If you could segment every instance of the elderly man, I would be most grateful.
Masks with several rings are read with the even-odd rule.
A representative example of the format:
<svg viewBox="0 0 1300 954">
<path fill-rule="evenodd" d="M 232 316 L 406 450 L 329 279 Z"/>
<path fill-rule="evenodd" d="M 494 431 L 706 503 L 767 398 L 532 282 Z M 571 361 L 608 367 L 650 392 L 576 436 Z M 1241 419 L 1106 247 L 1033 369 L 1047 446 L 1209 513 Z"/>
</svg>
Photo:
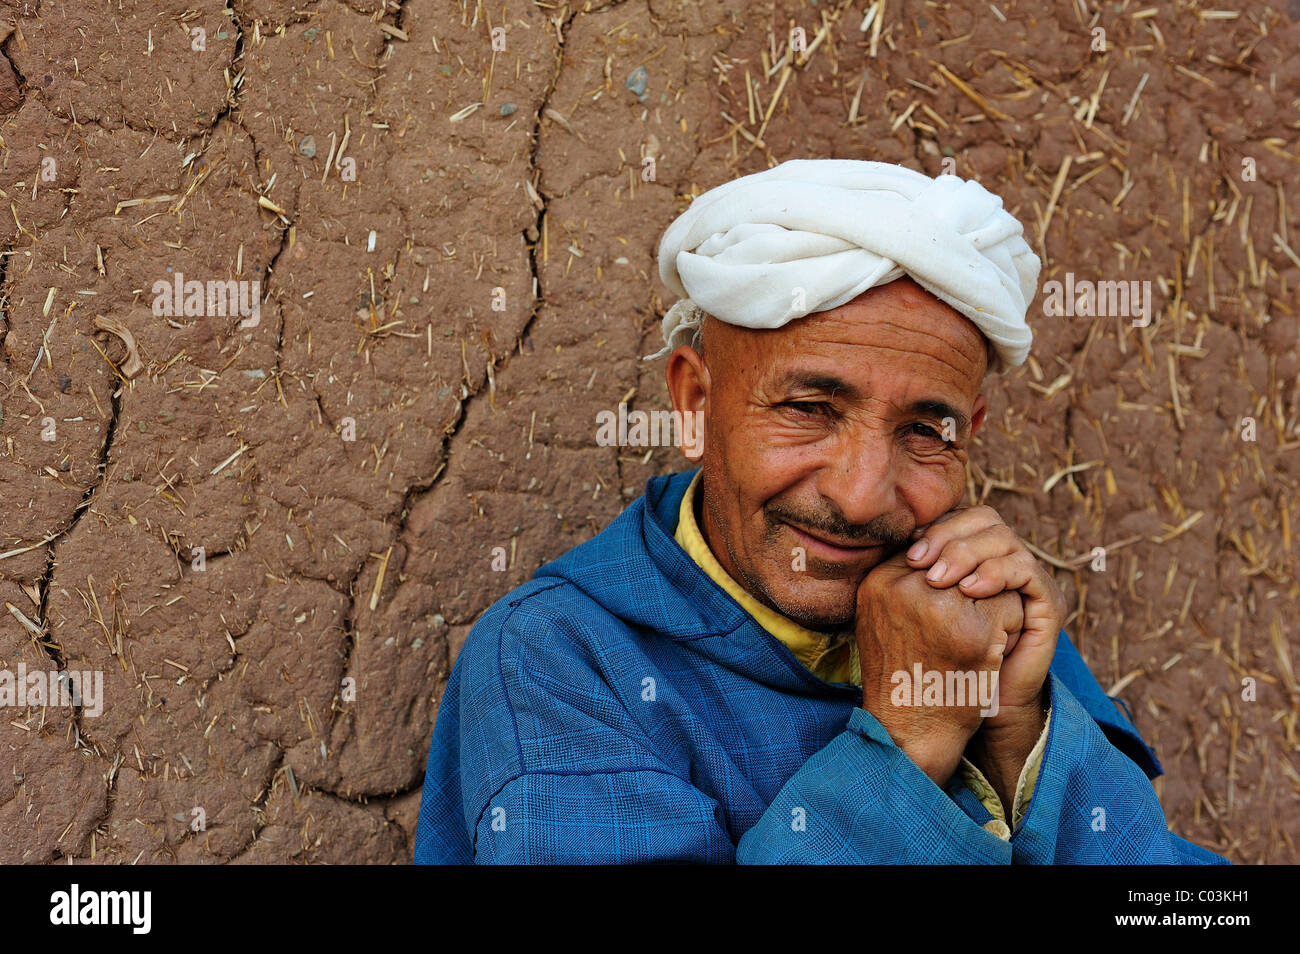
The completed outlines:
<svg viewBox="0 0 1300 954">
<path fill-rule="evenodd" d="M 961 508 L 970 440 L 986 417 L 985 374 L 1024 361 L 1032 338 L 1024 318 L 1041 266 L 1001 201 L 975 183 L 862 160 L 794 160 L 705 192 L 665 233 L 659 249 L 660 277 L 680 298 L 663 319 L 668 386 L 675 410 L 703 421 L 698 470 L 650 480 L 645 493 L 598 535 L 553 561 L 486 611 L 470 633 L 444 694 L 429 756 L 415 851 L 416 862 L 1208 863 L 1223 860 L 1169 832 L 1150 782 L 1162 770 L 1132 725 L 1102 691 L 1063 631 L 1065 602 L 1051 576 L 991 508 Z"/>
</svg>

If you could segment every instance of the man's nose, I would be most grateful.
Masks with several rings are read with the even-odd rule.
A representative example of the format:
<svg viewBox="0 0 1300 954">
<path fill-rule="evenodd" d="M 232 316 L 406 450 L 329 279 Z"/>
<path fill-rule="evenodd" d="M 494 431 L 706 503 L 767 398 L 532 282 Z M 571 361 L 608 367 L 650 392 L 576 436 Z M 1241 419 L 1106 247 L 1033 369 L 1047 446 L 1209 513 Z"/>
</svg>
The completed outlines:
<svg viewBox="0 0 1300 954">
<path fill-rule="evenodd" d="M 858 434 L 846 439 L 822 472 L 818 483 L 820 493 L 835 505 L 845 522 L 860 526 L 884 514 L 894 512 L 898 508 L 894 455 L 889 441 L 880 436 Z"/>
</svg>

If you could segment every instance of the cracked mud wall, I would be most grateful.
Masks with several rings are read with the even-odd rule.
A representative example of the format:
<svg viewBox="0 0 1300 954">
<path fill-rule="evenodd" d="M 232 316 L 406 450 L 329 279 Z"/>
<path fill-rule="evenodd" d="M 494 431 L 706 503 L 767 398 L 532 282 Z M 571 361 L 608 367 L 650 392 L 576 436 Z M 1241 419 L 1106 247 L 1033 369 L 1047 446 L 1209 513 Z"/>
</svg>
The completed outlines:
<svg viewBox="0 0 1300 954">
<path fill-rule="evenodd" d="M 1003 197 L 1045 259 L 1043 277 L 1158 278 L 1161 313 L 1151 329 L 1032 313 L 1033 361 L 995 384 L 988 426 L 973 455 L 971 489 L 1056 562 L 1074 613 L 1066 626 L 1102 683 L 1126 701 L 1169 773 L 1157 786 L 1175 831 L 1241 861 L 1298 861 L 1294 543 L 1300 443 L 1296 402 L 1300 216 L 1296 4 L 1250 2 L 1234 17 L 1206 17 L 1183 5 L 975 3 L 887 2 L 878 30 L 859 30 L 867 4 L 433 2 L 365 0 L 72 3 L 0 0 L 0 296 L 0 668 L 102 670 L 103 714 L 56 706 L 4 708 L 0 722 L 0 860 L 26 862 L 406 862 L 410 857 L 424 760 L 444 681 L 474 619 L 540 565 L 603 528 L 655 475 L 682 467 L 676 451 L 596 447 L 597 410 L 668 407 L 661 365 L 637 360 L 659 347 L 656 239 L 693 193 L 791 157 L 833 156 L 895 161 L 938 175 L 944 158 Z M 259 282 L 260 320 L 154 315 L 152 287 L 175 277 Z M 145 370 L 126 378 L 124 341 L 94 324 L 98 315 L 127 325 Z M 795 24 L 816 44 L 805 64 L 776 69 Z M 1077 561 L 1097 545 L 1111 551 L 1103 573 Z M 1090 49 L 1096 24 L 1107 30 L 1107 52 Z M 1258 441 L 1242 442 L 1239 422 L 1256 420 Z M 491 571 L 494 547 L 509 554 L 505 572 Z"/>
</svg>

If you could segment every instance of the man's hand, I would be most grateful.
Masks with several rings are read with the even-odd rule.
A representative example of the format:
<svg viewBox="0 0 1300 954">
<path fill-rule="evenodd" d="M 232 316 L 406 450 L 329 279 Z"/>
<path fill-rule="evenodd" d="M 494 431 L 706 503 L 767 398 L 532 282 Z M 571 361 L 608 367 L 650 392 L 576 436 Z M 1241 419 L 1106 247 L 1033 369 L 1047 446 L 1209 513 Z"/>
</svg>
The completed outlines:
<svg viewBox="0 0 1300 954">
<path fill-rule="evenodd" d="M 1018 642 L 1011 646 L 1001 668 L 998 712 L 985 720 L 984 728 L 997 730 L 1034 723 L 1041 729 L 1042 720 L 1039 702 L 1066 611 L 1066 601 L 1051 575 L 992 508 L 981 506 L 950 511 L 924 529 L 907 553 L 907 564 L 914 569 L 926 571 L 926 580 L 935 588 L 956 587 L 967 596 L 981 600 L 1009 590 L 1018 591 L 1024 602 L 1024 626 Z"/>
<path fill-rule="evenodd" d="M 950 511 L 919 532 L 906 558 L 910 566 L 925 572 L 930 586 L 945 588 L 954 586 L 971 597 L 984 598 L 1007 591 L 1018 591 L 1024 602 L 1024 628 L 1017 643 L 1010 647 L 1000 670 L 998 711 L 987 718 L 972 740 L 969 755 L 993 785 L 1010 818 L 1015 787 L 1025 761 L 1041 733 L 1045 718 L 1042 702 L 1044 686 L 1066 612 L 1065 600 L 1051 575 L 992 508 L 981 506 Z"/>
<path fill-rule="evenodd" d="M 856 633 L 862 670 L 863 706 L 883 725 L 895 743 L 941 788 L 956 769 L 968 742 L 981 723 L 979 699 L 966 699 L 969 705 L 914 706 L 893 704 L 894 672 L 906 672 L 911 679 L 914 665 L 945 675 L 952 672 L 997 673 L 1009 640 L 1023 625 L 1023 606 L 1018 593 L 1012 592 L 976 600 L 955 588 L 939 589 L 928 584 L 923 573 L 910 568 L 901 553 L 874 567 L 857 589 Z M 977 676 L 987 686 L 989 676 Z"/>
</svg>

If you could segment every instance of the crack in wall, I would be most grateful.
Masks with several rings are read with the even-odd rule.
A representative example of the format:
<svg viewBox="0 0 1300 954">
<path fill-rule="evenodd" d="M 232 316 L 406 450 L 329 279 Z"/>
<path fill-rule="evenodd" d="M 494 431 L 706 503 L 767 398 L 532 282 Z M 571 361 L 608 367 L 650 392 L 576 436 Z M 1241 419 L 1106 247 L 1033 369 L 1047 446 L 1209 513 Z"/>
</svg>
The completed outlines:
<svg viewBox="0 0 1300 954">
<path fill-rule="evenodd" d="M 273 789 L 276 777 L 285 766 L 288 751 L 276 745 L 279 750 L 279 755 L 267 776 L 260 792 L 254 799 L 250 807 L 255 819 L 254 829 L 250 838 L 243 848 L 236 852 L 227 859 L 227 863 L 232 862 L 248 852 L 257 841 L 259 833 L 266 828 L 268 823 L 265 819 L 265 808 Z"/>
<path fill-rule="evenodd" d="M 4 346 L 10 327 L 11 302 L 6 290 L 9 263 L 16 250 L 18 238 L 22 231 L 16 231 L 4 254 L 0 254 L 0 314 L 3 318 L 3 328 L 0 328 L 0 354 L 4 359 L 7 367 L 13 368 L 8 351 Z M 0 54 L 8 63 L 17 81 L 19 100 L 11 114 L 16 115 L 25 104 L 29 87 L 25 77 L 14 63 L 9 51 L 18 28 L 15 20 L 15 29 L 0 45 Z M 35 12 L 39 14 L 40 5 L 38 1 Z"/>
<path fill-rule="evenodd" d="M 49 589 L 52 584 L 56 565 L 55 553 L 56 545 L 73 531 L 90 505 L 96 492 L 103 482 L 120 415 L 123 393 L 127 386 L 120 383 L 111 394 L 111 413 L 96 467 L 98 475 L 87 488 L 68 526 L 49 542 L 46 568 L 40 583 L 39 624 L 46 633 L 46 639 L 51 641 L 47 618 Z M 119 771 L 105 774 L 106 787 L 106 811 L 89 827 L 96 830 L 111 816 Z M 106 758 L 106 752 L 82 731 L 81 707 L 73 707 L 73 724 L 78 748 L 86 742 L 97 757 Z M 236 32 L 236 40 L 230 63 L 231 69 L 243 54 L 243 32 L 229 2 L 226 8 Z M 228 90 L 228 99 L 225 107 L 199 135 L 213 132 L 222 119 L 228 118 L 237 95 Z M 48 656 L 63 670 L 66 664 L 59 645 L 51 642 L 43 645 Z M 249 130 L 243 129 L 252 144 L 256 156 L 256 143 Z M 138 132 L 142 132 L 124 118 L 123 125 Z M 7 269 L 8 255 L 0 261 L 0 269 Z M 5 271 L 0 271 L 0 288 L 4 287 Z M 102 128 L 106 128 L 100 120 L 86 120 Z M 8 328 L 8 315 L 6 311 L 6 337 Z M 74 125 L 83 124 L 83 120 L 75 120 Z M 206 154 L 207 146 L 200 154 Z"/>
<path fill-rule="evenodd" d="M 39 596 L 37 623 L 45 635 L 37 643 L 60 671 L 67 669 L 67 662 L 60 644 L 53 639 L 48 620 L 48 601 L 57 561 L 55 555 L 57 544 L 71 534 L 92 502 L 96 492 L 103 482 L 120 413 L 122 392 L 125 386 L 120 384 L 111 396 L 111 415 L 96 467 L 97 475 L 84 491 L 82 501 L 74 511 L 68 527 L 48 542 L 46 567 L 38 586 Z M 72 725 L 76 734 L 75 748 L 88 748 L 99 758 L 104 754 L 99 745 L 83 731 L 82 706 L 72 706 Z"/>
<path fill-rule="evenodd" d="M 19 233 L 15 233 L 6 250 L 0 254 L 0 321 L 4 322 L 0 330 L 0 355 L 4 360 L 6 367 L 12 371 L 12 362 L 8 349 L 5 345 L 11 325 L 11 315 L 12 303 L 7 289 L 8 271 L 10 261 L 16 251 L 17 240 Z M 7 391 L 6 398 L 11 393 Z"/>
<path fill-rule="evenodd" d="M 449 461 L 450 446 L 468 418 L 467 405 L 474 396 L 482 393 L 488 375 L 485 369 L 476 389 L 457 404 L 456 417 L 442 438 L 440 460 L 431 479 L 408 487 L 398 512 L 398 520 L 391 540 L 394 545 L 402 540 L 413 502 L 419 497 L 431 491 L 437 484 Z M 540 147 L 542 119 L 556 88 L 564 62 L 564 38 L 572 21 L 580 13 L 574 12 L 569 15 L 559 29 L 558 53 L 553 75 L 536 113 L 533 128 L 533 144 L 529 153 L 527 174 L 533 176 L 538 169 L 537 155 Z M 356 639 L 357 594 L 356 585 L 367 564 L 363 563 L 348 583 L 350 598 L 349 610 L 345 617 L 344 673 L 349 670 Z M 536 255 L 536 245 L 527 246 L 529 266 L 536 292 L 532 311 L 516 339 L 515 348 L 528 336 L 545 303 Z M 543 219 L 547 211 L 548 199 L 540 193 L 542 206 L 533 225 L 540 237 Z M 329 725 L 324 734 L 328 739 L 342 709 L 334 705 Z M 490 358 L 494 369 L 509 357 L 512 348 L 506 350 L 500 358 Z M 330 789 L 319 789 L 339 797 L 345 797 Z"/>
<path fill-rule="evenodd" d="M 15 114 L 20 109 L 26 101 L 26 94 L 29 88 L 25 77 L 14 63 L 13 58 L 10 54 L 10 48 L 19 29 L 18 21 L 16 18 L 13 31 L 0 45 L 0 53 L 8 62 L 18 82 L 19 101 L 14 110 Z M 24 14 L 23 19 L 39 18 L 41 4 L 38 0 L 35 10 L 30 15 Z"/>
</svg>

